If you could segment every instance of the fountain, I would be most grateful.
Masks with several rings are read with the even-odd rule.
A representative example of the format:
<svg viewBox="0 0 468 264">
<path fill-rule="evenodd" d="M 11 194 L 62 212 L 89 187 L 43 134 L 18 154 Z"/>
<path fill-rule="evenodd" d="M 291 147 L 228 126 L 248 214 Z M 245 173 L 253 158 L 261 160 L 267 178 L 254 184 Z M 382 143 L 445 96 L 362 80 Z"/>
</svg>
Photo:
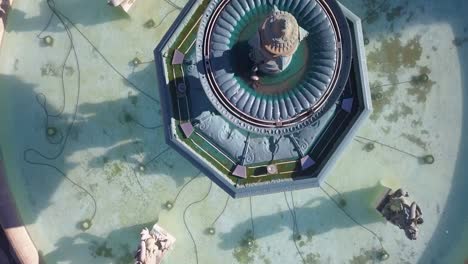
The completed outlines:
<svg viewBox="0 0 468 264">
<path fill-rule="evenodd" d="M 371 107 L 364 58 L 362 34 L 359 19 L 333 0 L 266 1 L 240 0 L 214 0 L 189 3 L 155 50 L 155 55 L 167 141 L 232 196 L 238 197 L 318 186 L 356 129 L 368 115 Z"/>
</svg>

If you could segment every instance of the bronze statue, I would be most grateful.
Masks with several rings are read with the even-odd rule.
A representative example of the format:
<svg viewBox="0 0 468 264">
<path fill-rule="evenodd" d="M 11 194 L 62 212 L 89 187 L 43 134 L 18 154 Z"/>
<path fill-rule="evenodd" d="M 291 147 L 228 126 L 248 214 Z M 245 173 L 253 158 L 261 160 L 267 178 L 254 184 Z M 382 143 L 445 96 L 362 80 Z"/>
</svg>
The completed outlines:
<svg viewBox="0 0 468 264">
<path fill-rule="evenodd" d="M 408 199 L 409 195 L 401 189 L 399 189 L 394 192 L 387 194 L 382 203 L 384 204 L 378 209 L 387 220 L 393 224 L 404 230 L 407 237 L 412 240 L 416 240 L 419 230 L 418 226 L 423 224 L 422 212 L 419 206 L 414 202 L 410 203 Z"/>
</svg>

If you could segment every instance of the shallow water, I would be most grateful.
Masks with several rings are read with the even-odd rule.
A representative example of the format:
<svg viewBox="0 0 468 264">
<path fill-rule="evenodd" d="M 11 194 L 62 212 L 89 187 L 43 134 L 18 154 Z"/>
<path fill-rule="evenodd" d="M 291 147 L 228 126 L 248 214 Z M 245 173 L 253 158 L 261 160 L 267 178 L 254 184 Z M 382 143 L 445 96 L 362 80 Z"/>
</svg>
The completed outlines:
<svg viewBox="0 0 468 264">
<path fill-rule="evenodd" d="M 7 32 L 0 50 L 1 146 L 11 187 L 23 219 L 34 241 L 47 263 L 130 263 L 137 244 L 140 229 L 157 221 L 178 239 L 164 263 L 373 263 L 379 243 L 370 233 L 346 217 L 319 188 L 293 192 L 297 223 L 302 240 L 293 242 L 293 219 L 285 199 L 291 204 L 291 193 L 282 193 L 237 200 L 230 199 L 224 212 L 214 224 L 216 235 L 206 235 L 206 230 L 223 210 L 227 195 L 203 175 L 190 182 L 181 192 L 172 210 L 164 210 L 164 202 L 172 201 L 185 184 L 198 174 L 198 170 L 166 145 L 160 128 L 146 129 L 161 124 L 154 65 L 150 62 L 135 66 L 130 63 L 135 57 L 146 63 L 152 60 L 152 51 L 179 12 L 164 1 L 138 0 L 128 16 L 120 10 L 108 7 L 105 1 L 56 0 L 56 5 L 92 43 L 93 48 L 75 28 L 71 28 L 79 69 L 72 52 L 64 71 L 64 93 L 61 86 L 62 64 L 71 44 L 63 27 L 55 17 L 41 36 L 51 35 L 54 40 L 53 47 L 45 46 L 37 35 L 45 26 L 51 13 L 45 1 L 17 0 L 8 19 Z M 344 209 L 360 223 L 377 233 L 390 257 L 387 263 L 462 263 L 468 256 L 468 207 L 464 190 L 468 183 L 465 161 L 468 157 L 466 93 L 468 70 L 468 42 L 467 1 L 455 0 L 448 4 L 441 1 L 403 0 L 382 2 L 375 0 L 348 0 L 341 2 L 362 18 L 365 36 L 370 41 L 366 48 L 373 98 L 374 112 L 358 135 L 390 145 L 416 156 L 434 155 L 436 162 L 432 165 L 422 164 L 419 159 L 380 145 L 368 152 L 358 140 L 352 143 L 327 179 L 328 183 L 342 193 L 346 203 Z M 400 230 L 384 221 L 372 210 L 372 200 L 381 185 L 405 188 L 421 206 L 425 220 L 418 241 L 408 241 Z M 96 208 L 91 229 L 84 232 L 77 227 L 82 220 L 91 219 Z M 255 242 L 251 249 L 244 245 L 252 230 Z M 31 147 L 46 156 L 61 155 L 50 161 L 33 151 L 24 152 Z M 152 18 L 158 28 L 147 29 L 144 24 Z M 414 78 L 422 73 L 428 74 L 429 80 L 422 82 Z M 47 126 L 58 129 L 55 135 L 47 137 Z M 49 121 L 41 105 L 45 98 Z M 324 184 L 324 189 L 336 197 L 332 188 Z M 137 169 L 140 163 L 146 164 L 144 172 Z M 201 202 L 193 204 L 209 192 L 209 196 Z M 31 164 L 46 162 L 56 167 Z M 132 82 L 139 90 L 121 77 Z"/>
</svg>

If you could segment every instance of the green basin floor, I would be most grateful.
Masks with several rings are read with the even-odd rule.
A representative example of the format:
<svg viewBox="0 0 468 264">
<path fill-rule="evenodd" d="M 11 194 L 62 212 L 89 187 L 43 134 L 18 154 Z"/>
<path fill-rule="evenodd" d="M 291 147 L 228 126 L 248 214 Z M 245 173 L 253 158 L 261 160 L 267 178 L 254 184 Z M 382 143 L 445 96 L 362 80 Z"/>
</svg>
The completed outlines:
<svg viewBox="0 0 468 264">
<path fill-rule="evenodd" d="M 138 243 L 140 230 L 157 222 L 177 238 L 176 246 L 167 256 L 164 263 L 373 263 L 380 248 L 379 240 L 362 226 L 375 232 L 390 256 L 386 263 L 461 263 L 468 258 L 468 206 L 466 202 L 468 143 L 467 77 L 468 73 L 468 1 L 455 0 L 448 4 L 442 1 L 404 0 L 391 1 L 343 0 L 343 4 L 362 18 L 374 110 L 370 118 L 333 169 L 322 188 L 233 200 L 203 174 L 196 178 L 198 170 L 165 144 L 153 58 L 153 50 L 179 13 L 177 7 L 186 4 L 182 0 L 171 3 L 160 0 L 137 0 L 128 16 L 118 8 L 112 8 L 104 1 L 55 0 L 55 7 L 63 15 L 65 26 L 55 16 L 41 35 L 52 14 L 45 1 L 20 0 L 15 2 L 7 21 L 7 30 L 0 52 L 0 145 L 6 165 L 9 184 L 22 217 L 33 240 L 46 263 L 131 263 Z M 404 187 L 423 209 L 424 221 L 417 241 L 409 241 L 401 230 L 385 221 L 373 209 L 373 199 L 383 184 L 393 188 Z M 347 217 L 324 192 L 329 193 L 362 227 Z M 433 165 L 422 164 L 420 157 L 429 154 L 436 158 Z M 79 224 L 91 219 L 91 228 L 83 231 Z M 167 201 L 175 202 L 171 211 L 163 207 Z M 376 140 L 375 148 L 367 148 L 368 139 Z M 52 36 L 52 46 L 44 42 L 44 36 Z M 207 234 L 208 227 L 215 227 L 215 235 Z M 255 240 L 250 248 L 246 241 L 252 236 Z M 135 57 L 143 63 L 131 64 Z M 293 241 L 295 232 L 302 235 Z"/>
</svg>

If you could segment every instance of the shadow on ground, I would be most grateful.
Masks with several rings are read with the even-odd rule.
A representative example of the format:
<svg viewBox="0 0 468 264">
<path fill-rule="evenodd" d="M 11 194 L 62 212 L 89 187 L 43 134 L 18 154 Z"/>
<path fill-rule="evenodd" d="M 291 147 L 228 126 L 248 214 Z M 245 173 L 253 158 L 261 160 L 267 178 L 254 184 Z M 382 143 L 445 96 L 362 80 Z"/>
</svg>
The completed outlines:
<svg viewBox="0 0 468 264">
<path fill-rule="evenodd" d="M 331 200 L 325 197 L 308 200 L 304 205 L 295 209 L 299 231 L 302 237 L 306 237 L 310 240 L 315 236 L 337 229 L 349 228 L 357 225 L 345 216 L 336 206 Z M 359 203 L 361 201 L 373 201 L 373 197 L 382 189 L 378 186 L 342 193 L 344 200 L 342 208 L 352 215 L 363 225 L 385 221 L 373 208 L 371 204 Z M 293 222 L 290 210 L 283 210 L 272 214 L 253 218 L 254 232 L 253 236 L 256 239 L 267 237 L 283 231 L 287 229 L 289 234 L 293 234 Z M 252 225 L 251 218 L 234 226 L 230 232 L 220 234 L 221 241 L 219 245 L 221 249 L 233 249 L 237 247 L 242 239 L 242 235 L 252 230 Z M 340 196 L 333 197 L 336 201 L 340 201 Z M 288 202 L 292 202 L 288 193 Z M 293 239 L 292 235 L 287 239 Z M 255 208 L 255 203 L 252 208 Z"/>
<path fill-rule="evenodd" d="M 133 263 L 135 253 L 137 249 L 136 247 L 140 238 L 139 234 L 143 228 L 150 228 L 155 222 L 149 222 L 119 229 L 112 232 L 105 238 L 100 237 L 87 233 L 82 233 L 72 237 L 63 237 L 54 245 L 57 249 L 42 257 L 52 263 L 66 262 L 72 264 L 79 264 L 83 263 L 83 257 L 89 255 L 93 256 L 92 263 L 101 264 L 113 263 L 120 264 L 126 264 Z M 135 244 L 130 245 L 122 241 L 135 241 Z"/>
</svg>

